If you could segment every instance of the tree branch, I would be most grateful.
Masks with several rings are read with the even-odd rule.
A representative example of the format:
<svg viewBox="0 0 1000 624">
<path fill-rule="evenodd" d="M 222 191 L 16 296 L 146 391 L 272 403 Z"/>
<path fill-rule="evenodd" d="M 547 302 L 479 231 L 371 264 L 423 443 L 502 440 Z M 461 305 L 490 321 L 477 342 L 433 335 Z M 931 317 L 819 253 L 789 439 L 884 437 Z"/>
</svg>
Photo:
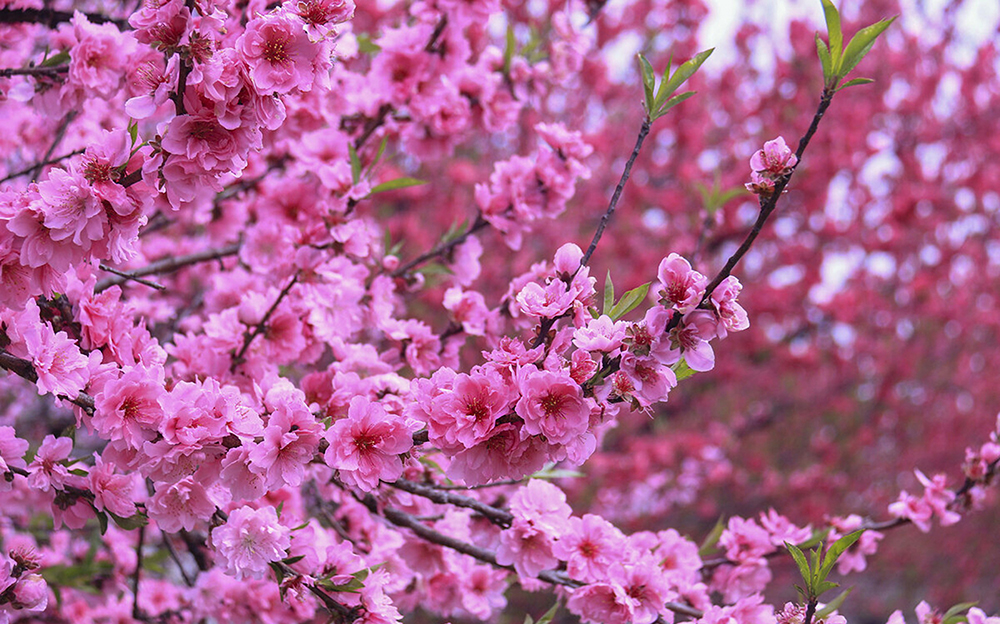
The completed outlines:
<svg viewBox="0 0 1000 624">
<path fill-rule="evenodd" d="M 131 271 L 118 273 L 119 277 L 103 280 L 95 286 L 95 293 L 101 292 L 112 286 L 123 284 L 128 281 L 138 281 L 138 278 L 150 275 L 171 273 L 194 264 L 219 259 L 237 254 L 241 245 L 237 243 L 218 249 L 213 249 L 182 256 L 166 258 L 156 261 L 145 267 Z M 118 270 L 107 268 L 113 272 Z"/>
<path fill-rule="evenodd" d="M 514 519 L 512 514 L 501 509 L 489 505 L 470 497 L 460 495 L 447 491 L 440 490 L 432 486 L 418 483 L 404 479 L 400 479 L 388 484 L 393 487 L 428 499 L 436 503 L 452 505 L 471 509 L 488 519 L 493 523 L 505 528 L 509 527 Z"/>
<path fill-rule="evenodd" d="M 619 181 L 612 196 L 607 209 L 600 221 L 599 225 L 591 242 L 580 263 L 581 267 L 588 263 L 596 248 L 611 217 L 615 210 L 623 192 L 625 185 L 630 177 L 632 168 L 640 152 L 643 143 L 650 130 L 652 123 L 648 115 L 644 119 L 637 138 L 633 151 L 626 163 Z"/>
<path fill-rule="evenodd" d="M 70 22 L 74 16 L 73 12 L 59 11 L 48 8 L 38 9 L 20 9 L 2 8 L 0 12 L 0 24 L 34 23 L 41 24 L 54 28 L 61 23 Z M 130 29 L 129 25 L 126 19 L 113 18 L 99 13 L 84 13 L 88 20 L 95 24 L 112 23 L 120 29 Z"/>
</svg>

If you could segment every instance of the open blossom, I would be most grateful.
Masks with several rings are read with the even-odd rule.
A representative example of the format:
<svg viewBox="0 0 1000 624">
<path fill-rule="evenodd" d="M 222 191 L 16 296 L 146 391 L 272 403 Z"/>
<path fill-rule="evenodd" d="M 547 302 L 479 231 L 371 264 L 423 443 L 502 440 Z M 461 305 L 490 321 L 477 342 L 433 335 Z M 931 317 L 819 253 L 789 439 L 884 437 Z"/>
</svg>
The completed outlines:
<svg viewBox="0 0 1000 624">
<path fill-rule="evenodd" d="M 660 302 L 669 307 L 674 307 L 684 315 L 692 311 L 699 305 L 709 280 L 699 272 L 692 269 L 687 260 L 676 253 L 672 253 L 661 261 L 658 268 L 658 279 L 660 286 L 659 294 Z"/>
<path fill-rule="evenodd" d="M 29 446 L 27 441 L 16 437 L 14 427 L 0 426 L 0 492 L 10 490 L 11 484 L 4 476 L 12 468 L 24 469 L 26 464 L 23 458 Z"/>
<path fill-rule="evenodd" d="M 750 164 L 752 170 L 769 176 L 773 178 L 785 175 L 793 169 L 798 161 L 797 157 L 793 154 L 791 149 L 786 143 L 783 137 L 780 136 L 773 140 L 765 142 L 764 147 L 751 157 Z"/>
<path fill-rule="evenodd" d="M 274 507 L 264 507 L 256 510 L 247 506 L 232 510 L 226 523 L 212 530 L 212 542 L 228 573 L 234 575 L 237 579 L 252 578 L 263 579 L 268 570 L 270 562 L 281 560 L 291 544 L 288 528 L 280 525 Z"/>
<path fill-rule="evenodd" d="M 532 367 L 524 367 L 520 376 L 519 387 L 522 396 L 515 406 L 516 413 L 524 419 L 524 432 L 531 435 L 543 435 L 550 443 L 568 444 L 588 429 L 591 409 L 584 397 L 579 385 L 565 372 L 538 371 Z"/>
<path fill-rule="evenodd" d="M 338 470 L 343 481 L 368 492 L 376 487 L 380 480 L 393 481 L 401 476 L 403 467 L 400 455 L 408 451 L 413 445 L 411 428 L 397 415 L 388 413 L 381 405 L 361 396 L 355 396 L 351 401 L 347 417 L 337 421 L 325 432 L 329 446 L 323 457 L 329 466 Z"/>
<path fill-rule="evenodd" d="M 284 94 L 296 89 L 310 91 L 314 80 L 314 64 L 317 60 L 320 46 L 312 42 L 303 27 L 303 22 L 293 14 L 280 11 L 253 18 L 248 24 L 245 31 L 236 42 L 236 47 L 241 57 L 248 65 L 252 82 L 261 94 L 277 93 Z"/>
</svg>

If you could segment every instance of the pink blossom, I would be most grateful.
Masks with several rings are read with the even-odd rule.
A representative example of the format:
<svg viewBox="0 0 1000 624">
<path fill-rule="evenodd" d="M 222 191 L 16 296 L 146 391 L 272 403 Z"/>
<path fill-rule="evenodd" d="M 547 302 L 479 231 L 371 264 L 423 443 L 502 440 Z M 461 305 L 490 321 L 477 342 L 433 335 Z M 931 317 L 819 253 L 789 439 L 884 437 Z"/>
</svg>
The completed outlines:
<svg viewBox="0 0 1000 624">
<path fill-rule="evenodd" d="M 765 174 L 773 178 L 785 175 L 791 172 L 798 160 L 786 143 L 783 137 L 780 136 L 773 140 L 765 142 L 764 147 L 752 156 L 750 162 L 751 170 Z"/>
<path fill-rule="evenodd" d="M 544 286 L 534 282 L 530 282 L 524 286 L 516 296 L 516 300 L 524 314 L 535 317 L 556 318 L 569 310 L 572 305 L 574 298 L 573 294 L 568 291 L 565 283 L 560 280 L 555 280 Z"/>
<path fill-rule="evenodd" d="M 592 514 L 587 514 L 580 518 L 569 518 L 569 530 L 561 536 L 555 546 L 554 552 L 562 560 L 567 561 L 567 571 L 573 579 L 589 583 L 605 578 L 609 567 L 612 563 L 619 560 L 626 544 L 626 539 L 619 529 L 603 518 Z"/>
<path fill-rule="evenodd" d="M 544 466 L 547 456 L 544 443 L 534 436 L 523 436 L 519 428 L 512 423 L 502 423 L 493 429 L 488 439 L 467 450 L 458 453 L 453 459 L 447 471 L 450 477 L 460 479 L 469 484 L 483 484 L 494 480 L 506 478 L 521 478 L 539 470 Z"/>
<path fill-rule="evenodd" d="M 330 467 L 338 470 L 343 481 L 364 491 L 370 491 L 376 488 L 380 480 L 391 481 L 401 477 L 403 466 L 400 456 L 412 447 L 412 429 L 398 416 L 387 412 L 381 405 L 361 396 L 356 396 L 351 401 L 347 417 L 337 421 L 328 429 L 325 436 L 330 445 L 323 456 Z"/>
<path fill-rule="evenodd" d="M 90 370 L 88 357 L 81 353 L 76 343 L 63 331 L 53 334 L 49 326 L 31 328 L 24 336 L 27 353 L 33 364 L 38 377 L 36 384 L 40 394 L 50 393 L 75 398 L 83 389 L 89 379 Z"/>
<path fill-rule="evenodd" d="M 238 579 L 251 578 L 263 579 L 269 569 L 269 563 L 281 560 L 290 546 L 289 530 L 278 522 L 277 515 L 273 507 L 263 507 L 259 509 L 244 506 L 230 512 L 226 523 L 212 530 L 212 543 L 227 572 Z"/>
<path fill-rule="evenodd" d="M 48 434 L 44 439 L 33 460 L 28 466 L 28 486 L 47 492 L 51 489 L 62 489 L 71 481 L 80 481 L 79 477 L 72 476 L 63 462 L 68 459 L 73 447 L 72 439 L 65 437 L 57 438 Z"/>
<path fill-rule="evenodd" d="M 49 589 L 47 583 L 41 575 L 32 573 L 22 576 L 13 587 L 11 603 L 14 608 L 25 613 L 40 612 L 45 611 L 47 606 Z"/>
<path fill-rule="evenodd" d="M 90 489 L 94 494 L 94 505 L 99 510 L 106 510 L 122 517 L 130 517 L 136 513 L 133 489 L 133 479 L 131 475 L 115 474 L 115 465 L 111 463 L 105 463 L 100 455 L 94 454 L 95 464 L 88 476 Z"/>
<path fill-rule="evenodd" d="M 355 8 L 354 0 L 299 0 L 295 4 L 293 10 L 305 24 L 307 32 L 311 41 L 320 41 L 338 25 L 347 21 L 353 16 Z"/>
<path fill-rule="evenodd" d="M 26 464 L 23 458 L 29 446 L 27 441 L 16 437 L 14 427 L 0 426 L 0 492 L 11 490 L 11 480 L 5 478 L 12 468 L 25 469 Z"/>
<path fill-rule="evenodd" d="M 124 76 L 124 61 L 134 44 L 130 36 L 124 35 L 112 24 L 93 25 L 82 12 L 77 11 L 72 19 L 73 34 L 77 42 L 70 51 L 70 59 L 68 75 L 70 82 L 81 86 L 90 94 L 106 99 L 111 98 L 119 87 Z"/>
<path fill-rule="evenodd" d="M 592 320 L 583 328 L 576 330 L 572 343 L 578 348 L 587 351 L 596 351 L 611 353 L 620 347 L 626 336 L 626 324 L 622 321 L 613 322 L 607 315 L 602 315 L 598 318 Z"/>
<path fill-rule="evenodd" d="M 490 312 L 481 293 L 473 291 L 464 291 L 459 287 L 451 287 L 444 293 L 443 306 L 450 311 L 457 322 L 461 324 L 464 332 L 469 335 L 476 336 L 481 336 L 485 334 Z"/>
<path fill-rule="evenodd" d="M 754 562 L 775 549 L 767 531 L 754 521 L 734 516 L 729 521 L 719 540 L 719 544 L 726 549 L 726 556 L 729 560 L 737 562 Z"/>
<path fill-rule="evenodd" d="M 643 407 L 647 407 L 657 402 L 666 401 L 669 391 L 677 385 L 676 375 L 672 369 L 663 365 L 655 359 L 650 357 L 639 357 L 631 353 L 627 353 L 621 356 L 620 365 L 620 372 L 628 378 L 631 389 L 627 392 Z"/>
<path fill-rule="evenodd" d="M 930 504 L 922 498 L 919 498 L 909 494 L 905 490 L 901 491 L 897 501 L 889 505 L 888 510 L 891 515 L 898 518 L 909 520 L 923 533 L 929 532 L 934 511 Z"/>
<path fill-rule="evenodd" d="M 284 94 L 295 90 L 310 91 L 315 78 L 314 69 L 320 47 L 309 40 L 299 17 L 287 12 L 279 11 L 252 18 L 236 43 L 236 48 L 249 68 L 250 77 L 257 90 L 263 94 L 277 93 Z"/>
<path fill-rule="evenodd" d="M 719 332 L 721 338 L 725 337 L 725 330 L 732 331 L 741 331 L 749 328 L 749 320 L 746 312 L 736 300 L 743 286 L 735 276 L 728 276 L 713 292 L 711 298 L 712 302 L 715 306 L 724 329 Z"/>
<path fill-rule="evenodd" d="M 100 240 L 105 236 L 108 225 L 107 214 L 100 200 L 83 175 L 70 173 L 60 169 L 55 169 L 50 174 L 48 179 L 39 184 L 39 191 L 43 204 L 44 219 L 43 223 L 53 241 L 76 245 L 84 253 L 89 252 L 94 242 Z M 125 190 L 120 187 L 122 197 Z M 117 198 L 117 193 L 109 193 Z"/>
<path fill-rule="evenodd" d="M 543 435 L 550 443 L 567 444 L 588 430 L 590 421 L 590 407 L 584 398 L 579 385 L 567 374 L 563 372 L 540 371 L 532 367 L 524 367 L 519 375 L 519 389 L 522 395 L 515 407 L 515 411 L 524 421 L 524 432 L 530 435 Z"/>
<path fill-rule="evenodd" d="M 638 601 L 628 595 L 624 587 L 616 583 L 599 582 L 587 585 L 574 591 L 567 602 L 567 608 L 586 622 L 592 622 L 596 624 L 607 624 L 613 622 L 631 622 L 637 605 Z"/>
<path fill-rule="evenodd" d="M 651 353 L 662 364 L 671 364 L 677 362 L 682 356 L 690 369 L 701 372 L 713 370 L 715 362 L 715 355 L 709 341 L 717 336 L 720 326 L 714 314 L 705 310 L 695 310 L 684 317 L 679 325 L 668 334 L 665 340 L 659 340 L 652 345 Z"/>
<path fill-rule="evenodd" d="M 795 525 L 789 520 L 771 508 L 768 512 L 760 514 L 760 524 L 770 535 L 772 544 L 777 547 L 783 547 L 784 543 L 799 544 L 809 540 L 812 535 L 812 531 L 810 527 L 801 528 Z"/>
<path fill-rule="evenodd" d="M 487 370 L 469 375 L 461 374 L 455 377 L 450 392 L 442 392 L 433 399 L 428 421 L 430 440 L 440 448 L 454 452 L 471 447 L 488 439 L 497 419 L 507 413 L 516 396 L 497 371 Z"/>
<path fill-rule="evenodd" d="M 192 531 L 199 521 L 204 521 L 211 517 L 216 508 L 209 498 L 204 486 L 193 477 L 189 476 L 171 485 L 161 484 L 147 505 L 147 512 L 150 519 L 156 522 L 160 529 L 165 532 L 176 532 L 182 529 Z"/>
<path fill-rule="evenodd" d="M 658 268 L 658 280 L 661 288 L 658 292 L 660 302 L 667 307 L 674 307 L 683 314 L 687 314 L 695 309 L 704 295 L 708 281 L 706 277 L 697 271 L 693 270 L 687 260 L 676 253 L 672 253 L 661 261 Z"/>
<path fill-rule="evenodd" d="M 106 439 L 121 439 L 132 448 L 137 449 L 146 441 L 152 440 L 156 437 L 158 428 L 164 417 L 161 401 L 165 394 L 159 378 L 163 371 L 151 371 L 142 366 L 136 366 L 126 371 L 122 377 L 108 382 L 95 397 L 95 411 L 91 422 L 95 429 Z"/>
</svg>

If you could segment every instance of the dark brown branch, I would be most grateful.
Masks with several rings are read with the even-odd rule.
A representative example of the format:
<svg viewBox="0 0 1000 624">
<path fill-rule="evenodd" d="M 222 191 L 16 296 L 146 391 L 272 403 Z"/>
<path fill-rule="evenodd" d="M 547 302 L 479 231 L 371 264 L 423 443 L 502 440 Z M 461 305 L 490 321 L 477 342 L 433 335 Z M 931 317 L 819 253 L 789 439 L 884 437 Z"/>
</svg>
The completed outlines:
<svg viewBox="0 0 1000 624">
<path fill-rule="evenodd" d="M 0 69 L 0 78 L 4 78 L 23 75 L 26 76 L 40 76 L 53 78 L 61 74 L 67 73 L 69 68 L 68 65 L 58 65 L 56 66 L 40 66 L 24 68 L 6 68 Z"/>
<path fill-rule="evenodd" d="M 456 494 L 449 491 L 443 491 L 432 486 L 413 482 L 403 478 L 388 484 L 393 487 L 428 499 L 436 503 L 452 505 L 470 509 L 485 517 L 493 523 L 505 528 L 510 526 L 514 519 L 512 514 L 501 509 L 494 507 L 472 498 Z"/>
<path fill-rule="evenodd" d="M 160 284 L 131 275 L 108 266 L 102 263 L 98 266 L 101 270 L 112 273 L 121 277 L 128 281 L 132 281 L 159 290 L 164 290 L 167 288 Z"/>
<path fill-rule="evenodd" d="M 0 183 L 6 182 L 31 173 L 37 169 L 49 165 L 57 163 L 61 161 L 84 153 L 86 149 L 78 149 L 63 155 L 36 163 L 25 169 L 9 174 L 5 177 L 0 179 Z"/>
<path fill-rule="evenodd" d="M 141 525 L 138 529 L 138 539 L 136 549 L 136 567 L 134 571 L 132 580 L 133 590 L 133 606 L 132 615 L 134 619 L 141 620 L 144 615 L 139 607 L 139 595 L 140 577 L 143 561 L 143 549 L 145 534 L 145 525 Z"/>
<path fill-rule="evenodd" d="M 787 186 L 795 170 L 776 181 L 773 193 L 761 201 L 760 210 L 757 220 L 741 245 L 728 260 L 725 265 L 707 286 L 701 302 L 703 306 L 708 303 L 714 290 L 726 279 L 745 254 L 747 253 L 776 207 L 780 196 Z M 797 161 L 796 166 L 800 165 L 802 156 L 805 150 L 816 131 L 819 123 L 830 105 L 833 95 L 832 91 L 824 90 L 816 113 L 807 131 L 800 140 L 796 152 Z"/>
<path fill-rule="evenodd" d="M 274 313 L 280 304 L 289 293 L 292 288 L 297 282 L 300 274 L 296 273 L 275 300 L 259 323 L 256 324 L 253 333 L 249 332 L 245 334 L 243 345 L 234 358 L 231 367 L 231 371 L 235 371 L 236 367 L 245 361 L 244 356 L 255 338 L 265 332 L 267 324 Z"/>
<path fill-rule="evenodd" d="M 475 221 L 469 229 L 452 240 L 438 244 L 431 250 L 422 254 L 404 265 L 399 267 L 391 273 L 391 277 L 403 277 L 415 268 L 428 261 L 438 257 L 444 256 L 453 251 L 456 247 L 464 242 L 474 233 L 487 227 L 490 223 L 484 219 L 481 214 L 478 214 Z"/>
<path fill-rule="evenodd" d="M 601 219 L 596 232 L 587 250 L 581 260 L 580 267 L 586 265 L 595 251 L 598 243 L 602 236 L 605 229 L 619 202 L 625 186 L 631 174 L 632 167 L 637 159 L 643 143 L 651 128 L 651 119 L 646 115 L 639 132 L 633 151 L 626 163 L 619 181 L 612 196 L 607 209 Z"/>
<path fill-rule="evenodd" d="M 40 9 L 20 9 L 2 8 L 0 12 L 0 24 L 34 23 L 46 25 L 51 28 L 55 28 L 58 24 L 72 21 L 74 13 L 46 8 Z M 120 29 L 130 28 L 126 19 L 113 18 L 99 13 L 84 13 L 88 20 L 95 24 L 112 23 Z"/>
<path fill-rule="evenodd" d="M 369 495 L 360 500 L 373 514 L 381 515 L 396 526 L 410 529 L 420 538 L 472 557 L 500 569 L 514 571 L 513 567 L 498 564 L 494 552 L 446 535 L 424 524 L 408 513 L 389 507 L 379 509 L 374 497 Z M 550 584 L 572 588 L 580 587 L 585 584 L 571 579 L 564 573 L 552 570 L 546 570 L 539 573 L 538 578 Z M 703 612 L 690 606 L 674 602 L 667 602 L 664 607 L 674 612 L 696 618 L 703 617 Z"/>
<path fill-rule="evenodd" d="M 0 351 L 0 367 L 21 377 L 32 383 L 37 383 L 38 377 L 31 361 L 16 357 L 4 351 Z M 94 398 L 85 393 L 81 392 L 74 398 L 60 395 L 56 398 L 67 400 L 81 408 L 90 415 L 93 415 L 95 408 Z"/>
<path fill-rule="evenodd" d="M 131 280 L 136 282 L 138 278 L 150 275 L 171 273 L 194 264 L 219 259 L 237 254 L 240 248 L 238 243 L 218 249 L 209 250 L 183 256 L 167 258 L 156 261 L 145 267 L 131 271 L 120 273 L 120 277 L 103 280 L 96 285 L 95 292 L 100 292 L 115 285 L 120 285 Z"/>
</svg>

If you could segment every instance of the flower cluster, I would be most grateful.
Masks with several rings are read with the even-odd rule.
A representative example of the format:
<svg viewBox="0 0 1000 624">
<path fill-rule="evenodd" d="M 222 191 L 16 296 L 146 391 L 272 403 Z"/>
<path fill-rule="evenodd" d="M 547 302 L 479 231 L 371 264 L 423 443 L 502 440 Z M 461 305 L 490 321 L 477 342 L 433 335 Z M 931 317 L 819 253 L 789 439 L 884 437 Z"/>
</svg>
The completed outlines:
<svg viewBox="0 0 1000 624">
<path fill-rule="evenodd" d="M 751 174 L 751 181 L 745 185 L 747 190 L 765 199 L 774 193 L 775 183 L 791 173 L 798 162 L 798 158 L 786 143 L 783 137 L 779 136 L 775 139 L 765 143 L 763 148 L 754 153 L 750 160 Z"/>
</svg>

